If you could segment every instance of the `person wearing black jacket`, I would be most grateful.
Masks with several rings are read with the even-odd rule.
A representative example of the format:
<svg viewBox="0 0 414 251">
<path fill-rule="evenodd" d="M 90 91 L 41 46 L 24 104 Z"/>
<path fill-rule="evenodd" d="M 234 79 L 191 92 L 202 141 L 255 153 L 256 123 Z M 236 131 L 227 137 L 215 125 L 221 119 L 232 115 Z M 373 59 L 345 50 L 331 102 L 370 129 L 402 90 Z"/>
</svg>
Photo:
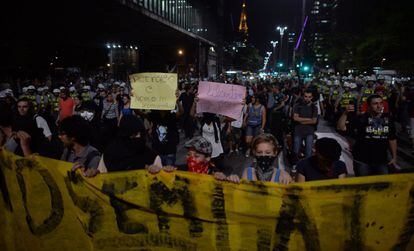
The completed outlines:
<svg viewBox="0 0 414 251">
<path fill-rule="evenodd" d="M 149 116 L 151 123 L 151 128 L 149 131 L 152 148 L 160 157 L 162 161 L 163 166 L 175 165 L 176 158 L 177 148 L 179 141 L 179 135 L 177 125 L 177 114 L 169 111 L 153 111 Z"/>
</svg>

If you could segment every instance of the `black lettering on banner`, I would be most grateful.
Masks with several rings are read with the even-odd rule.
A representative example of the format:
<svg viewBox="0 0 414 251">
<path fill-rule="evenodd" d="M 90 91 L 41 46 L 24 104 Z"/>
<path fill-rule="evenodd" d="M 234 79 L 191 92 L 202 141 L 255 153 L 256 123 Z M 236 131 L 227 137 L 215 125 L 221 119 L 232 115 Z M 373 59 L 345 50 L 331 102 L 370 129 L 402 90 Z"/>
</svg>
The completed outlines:
<svg viewBox="0 0 414 251">
<path fill-rule="evenodd" d="M 333 185 L 323 186 L 312 188 L 313 190 L 322 191 L 331 191 L 334 193 L 338 193 L 342 191 L 355 191 L 351 208 L 345 205 L 343 209 L 344 215 L 344 222 L 350 222 L 343 227 L 347 228 L 350 225 L 350 240 L 345 240 L 345 246 L 344 250 L 364 250 L 363 241 L 361 225 L 361 210 L 366 196 L 368 191 L 382 191 L 390 187 L 390 183 L 386 182 L 380 182 L 376 183 L 356 184 Z"/>
<path fill-rule="evenodd" d="M 113 181 L 105 181 L 102 187 L 102 191 L 110 197 L 110 201 L 111 205 L 114 209 L 116 216 L 118 230 L 126 234 L 131 234 L 148 233 L 147 227 L 143 224 L 139 222 L 134 222 L 127 216 L 126 212 L 130 210 L 139 210 L 140 208 L 135 205 L 120 199 L 115 196 L 118 194 L 122 194 L 130 190 L 138 187 L 138 184 L 135 180 L 131 181 L 128 177 L 124 177 Z M 115 183 L 119 185 L 120 186 L 115 186 Z"/>
<path fill-rule="evenodd" d="M 270 229 L 264 228 L 260 228 L 262 229 L 258 229 L 257 234 L 257 250 L 264 251 L 271 250 L 271 246 L 272 232 Z"/>
<path fill-rule="evenodd" d="M 165 184 L 159 181 L 153 183 L 150 187 L 150 208 L 156 212 L 158 219 L 158 227 L 161 232 L 168 232 L 170 227 L 169 226 L 169 221 L 168 214 L 162 210 L 162 205 L 167 204 L 168 206 L 172 206 L 176 204 L 180 199 L 182 204 L 184 213 L 184 217 L 189 221 L 189 233 L 191 237 L 200 237 L 203 231 L 202 222 L 197 218 L 197 209 L 196 209 L 193 196 L 190 192 L 188 186 L 190 181 L 186 178 L 183 178 L 177 175 L 174 184 L 174 188 L 170 190 Z"/>
<path fill-rule="evenodd" d="M 225 203 L 223 189 L 222 184 L 216 183 L 213 194 L 213 198 L 211 206 L 212 210 L 213 216 L 216 220 L 216 248 L 219 250 L 230 250 L 229 239 L 229 234 L 227 220 L 226 221 Z"/>
<path fill-rule="evenodd" d="M 357 193 L 353 199 L 351 209 L 347 206 L 343 206 L 344 220 L 345 222 L 349 221 L 350 224 L 347 224 L 343 227 L 347 228 L 349 226 L 351 231 L 350 236 L 350 240 L 345 240 L 345 246 L 344 250 L 363 250 L 362 242 L 361 229 L 361 211 L 363 200 L 363 196 Z"/>
<path fill-rule="evenodd" d="M 310 251 L 315 251 L 320 250 L 319 235 L 315 223 L 311 220 L 312 218 L 306 212 L 301 202 L 301 198 L 297 194 L 302 190 L 298 187 L 288 187 L 286 190 L 286 194 L 282 198 L 282 204 L 278 221 L 276 228 L 276 241 L 273 250 L 280 251 L 288 250 L 289 241 L 292 234 L 296 229 L 301 233 L 305 243 L 305 250 Z"/>
<path fill-rule="evenodd" d="M 98 201 L 97 201 L 85 196 L 80 196 L 76 194 L 73 188 L 72 184 L 76 184 L 80 183 L 84 180 L 80 175 L 73 172 L 67 172 L 68 176 L 64 178 L 65 183 L 69 194 L 75 206 L 81 209 L 84 213 L 88 213 L 90 216 L 88 224 L 83 226 L 85 232 L 89 235 L 96 233 L 100 228 L 103 222 L 103 217 L 104 213 L 103 208 L 99 205 Z"/>
<path fill-rule="evenodd" d="M 40 168 L 35 162 L 25 159 L 20 159 L 15 162 L 17 166 L 16 173 L 17 180 L 22 194 L 23 205 L 25 209 L 26 213 L 26 220 L 28 224 L 30 231 L 35 235 L 40 236 L 51 232 L 56 229 L 62 220 L 64 213 L 63 201 L 61 193 L 57 184 L 50 173 L 47 169 Z M 47 186 L 50 193 L 51 201 L 51 211 L 48 217 L 39 226 L 35 226 L 27 205 L 27 194 L 25 182 L 22 172 L 24 168 L 31 169 L 38 172 Z"/>
<path fill-rule="evenodd" d="M 407 250 L 407 247 L 414 234 L 414 186 L 412 186 L 410 190 L 409 197 L 409 207 L 406 218 L 405 224 L 400 234 L 398 241 L 391 250 L 398 251 L 402 251 Z"/>
<path fill-rule="evenodd" d="M 6 178 L 3 171 L 3 166 L 0 166 L 0 191 L 2 195 L 3 200 L 6 208 L 9 212 L 12 212 L 13 210 L 12 204 L 10 199 L 10 195 L 7 187 Z"/>
</svg>

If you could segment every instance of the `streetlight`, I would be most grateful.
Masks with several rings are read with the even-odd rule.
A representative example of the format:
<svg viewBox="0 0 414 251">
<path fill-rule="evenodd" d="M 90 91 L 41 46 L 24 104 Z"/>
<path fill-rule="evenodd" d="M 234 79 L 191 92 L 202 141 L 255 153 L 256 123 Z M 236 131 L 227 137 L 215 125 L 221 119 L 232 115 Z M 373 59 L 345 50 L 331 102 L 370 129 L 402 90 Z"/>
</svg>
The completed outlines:
<svg viewBox="0 0 414 251">
<path fill-rule="evenodd" d="M 284 57 L 283 59 L 283 38 L 284 34 L 288 27 L 286 26 L 277 26 L 276 30 L 278 30 L 280 34 L 280 39 L 279 56 L 279 60 L 280 58 L 283 62 Z"/>
<path fill-rule="evenodd" d="M 273 52 L 267 52 L 266 53 L 268 56 L 269 58 L 272 53 Z"/>
<path fill-rule="evenodd" d="M 275 64 L 277 60 L 276 47 L 279 42 L 280 41 L 270 41 L 271 45 L 272 43 L 273 50 L 274 64 Z"/>
<path fill-rule="evenodd" d="M 178 55 L 182 56 L 184 53 L 184 51 L 180 49 L 178 51 Z"/>
<path fill-rule="evenodd" d="M 280 33 L 280 34 L 283 38 L 284 32 L 287 30 L 287 26 L 281 27 L 282 26 L 278 26 L 277 29 Z"/>
</svg>

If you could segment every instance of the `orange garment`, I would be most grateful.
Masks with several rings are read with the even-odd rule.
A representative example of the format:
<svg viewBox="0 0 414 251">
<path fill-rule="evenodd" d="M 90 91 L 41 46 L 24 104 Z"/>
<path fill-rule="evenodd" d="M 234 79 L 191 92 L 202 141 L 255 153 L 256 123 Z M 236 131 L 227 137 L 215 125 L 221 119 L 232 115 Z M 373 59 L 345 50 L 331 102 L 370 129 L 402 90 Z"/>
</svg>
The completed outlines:
<svg viewBox="0 0 414 251">
<path fill-rule="evenodd" d="M 64 118 L 65 118 L 69 117 L 73 115 L 73 111 L 75 104 L 73 99 L 69 97 L 65 100 L 64 101 L 61 97 L 59 101 L 60 116 L 59 118 L 61 122 Z"/>
</svg>

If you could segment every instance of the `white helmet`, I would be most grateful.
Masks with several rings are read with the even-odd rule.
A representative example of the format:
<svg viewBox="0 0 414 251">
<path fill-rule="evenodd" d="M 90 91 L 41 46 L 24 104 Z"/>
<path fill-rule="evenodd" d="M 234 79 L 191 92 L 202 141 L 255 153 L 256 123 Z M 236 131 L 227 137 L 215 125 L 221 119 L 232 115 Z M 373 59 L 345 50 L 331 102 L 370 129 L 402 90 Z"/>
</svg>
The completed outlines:
<svg viewBox="0 0 414 251">
<path fill-rule="evenodd" d="M 72 92 L 76 91 L 76 88 L 73 86 L 72 85 L 69 89 L 70 92 Z"/>
<path fill-rule="evenodd" d="M 60 90 L 59 89 L 55 89 L 54 88 L 53 93 L 60 93 Z"/>
</svg>

